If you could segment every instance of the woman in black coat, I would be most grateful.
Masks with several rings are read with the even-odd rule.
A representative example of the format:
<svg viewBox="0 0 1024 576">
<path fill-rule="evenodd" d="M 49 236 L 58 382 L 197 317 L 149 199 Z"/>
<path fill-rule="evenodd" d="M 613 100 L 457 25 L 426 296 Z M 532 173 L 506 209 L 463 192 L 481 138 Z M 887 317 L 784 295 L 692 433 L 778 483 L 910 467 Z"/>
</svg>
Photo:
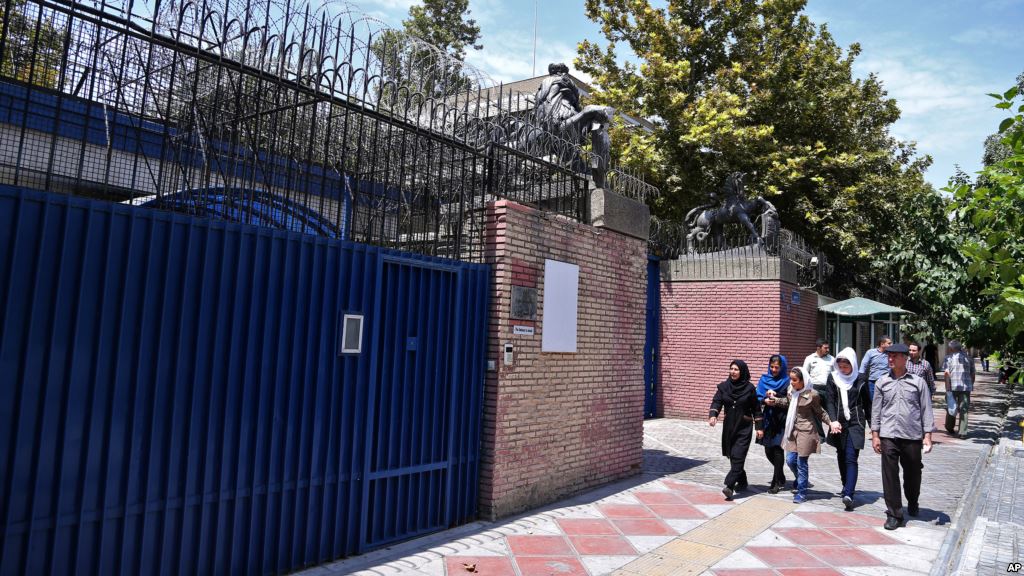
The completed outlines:
<svg viewBox="0 0 1024 576">
<path fill-rule="evenodd" d="M 858 477 L 858 457 L 865 444 L 865 437 L 871 412 L 871 402 L 870 389 L 865 375 L 858 375 L 857 357 L 854 350 L 848 347 L 841 351 L 837 356 L 826 383 L 825 408 L 831 420 L 840 424 L 841 433 L 828 436 L 828 443 L 836 448 L 840 475 L 843 486 L 842 499 L 847 511 L 853 510 L 853 498 Z"/>
<path fill-rule="evenodd" d="M 752 427 L 756 427 L 758 440 L 763 436 L 761 407 L 756 394 L 756 389 L 751 382 L 748 366 L 741 360 L 735 360 L 731 363 L 729 378 L 719 384 L 711 404 L 708 424 L 715 427 L 721 409 L 725 407 L 722 435 L 722 454 L 730 459 L 730 470 L 724 481 L 725 485 L 722 491 L 727 500 L 731 500 L 736 490 L 744 490 L 748 485 L 747 477 L 744 468 L 745 459 L 750 447 Z"/>
</svg>

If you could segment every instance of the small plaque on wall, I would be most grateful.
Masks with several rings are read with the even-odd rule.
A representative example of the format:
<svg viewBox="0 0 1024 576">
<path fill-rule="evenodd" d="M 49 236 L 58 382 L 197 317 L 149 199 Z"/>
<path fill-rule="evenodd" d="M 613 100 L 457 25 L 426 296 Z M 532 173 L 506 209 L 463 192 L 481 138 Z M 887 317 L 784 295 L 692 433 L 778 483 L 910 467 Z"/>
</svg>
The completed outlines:
<svg viewBox="0 0 1024 576">
<path fill-rule="evenodd" d="M 525 320 L 536 320 L 537 304 L 537 289 L 535 288 L 520 286 L 512 286 L 511 298 L 511 318 Z"/>
<path fill-rule="evenodd" d="M 524 335 L 531 336 L 535 334 L 535 329 L 533 326 L 513 325 L 513 335 Z"/>
</svg>

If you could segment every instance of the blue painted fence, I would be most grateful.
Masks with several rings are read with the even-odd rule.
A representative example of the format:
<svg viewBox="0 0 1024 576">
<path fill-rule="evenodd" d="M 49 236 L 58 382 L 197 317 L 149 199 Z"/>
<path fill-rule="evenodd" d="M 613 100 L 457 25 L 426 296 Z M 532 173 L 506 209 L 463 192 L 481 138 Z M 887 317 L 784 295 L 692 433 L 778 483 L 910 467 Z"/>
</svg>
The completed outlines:
<svg viewBox="0 0 1024 576">
<path fill-rule="evenodd" d="M 645 389 L 644 418 L 652 418 L 657 416 L 657 399 L 658 389 L 661 311 L 660 294 L 660 260 L 653 256 L 648 256 L 645 342 L 644 355 L 644 367 Z"/>
<path fill-rule="evenodd" d="M 485 266 L 411 256 L 359 244 L 0 186 L 0 574 L 269 574 L 286 572 L 470 520 L 476 513 L 478 456 L 489 277 Z M 360 354 L 340 354 L 340 320 L 344 314 L 365 314 Z"/>
</svg>

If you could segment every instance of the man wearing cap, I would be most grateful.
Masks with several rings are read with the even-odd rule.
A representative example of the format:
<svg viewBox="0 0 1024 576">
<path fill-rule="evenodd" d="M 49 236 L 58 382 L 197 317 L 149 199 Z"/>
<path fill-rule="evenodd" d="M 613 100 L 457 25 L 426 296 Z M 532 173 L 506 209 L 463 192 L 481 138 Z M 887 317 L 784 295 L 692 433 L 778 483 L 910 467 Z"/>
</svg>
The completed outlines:
<svg viewBox="0 0 1024 576">
<path fill-rule="evenodd" d="M 908 348 L 904 343 L 890 345 L 886 351 L 890 373 L 881 377 L 876 383 L 871 416 L 872 446 L 875 452 L 881 455 L 881 461 L 884 499 L 887 507 L 885 529 L 894 530 L 903 524 L 904 518 L 900 487 L 900 466 L 902 465 L 904 478 L 903 489 L 908 501 L 907 512 L 912 516 L 917 516 L 919 512 L 918 500 L 921 486 L 922 455 L 931 451 L 931 430 L 935 424 L 927 384 L 923 378 L 907 371 Z"/>
</svg>

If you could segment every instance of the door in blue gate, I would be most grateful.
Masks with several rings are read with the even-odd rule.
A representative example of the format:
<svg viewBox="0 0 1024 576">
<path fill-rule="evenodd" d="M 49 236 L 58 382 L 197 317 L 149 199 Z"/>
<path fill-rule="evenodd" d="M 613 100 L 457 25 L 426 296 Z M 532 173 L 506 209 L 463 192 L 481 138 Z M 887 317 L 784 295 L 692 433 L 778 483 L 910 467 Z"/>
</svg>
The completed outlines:
<svg viewBox="0 0 1024 576">
<path fill-rule="evenodd" d="M 644 355 L 645 398 L 644 409 L 644 418 L 656 417 L 657 405 L 658 358 L 660 335 L 660 262 L 656 257 L 648 256 L 648 271 L 646 318 L 646 333 Z"/>
<path fill-rule="evenodd" d="M 376 374 L 371 384 L 367 462 L 364 524 L 366 548 L 372 548 L 446 527 L 450 492 L 450 416 L 453 412 L 454 356 L 460 352 L 452 347 L 458 340 L 455 308 L 459 300 L 459 269 L 420 261 L 385 258 L 381 265 L 379 289 L 378 322 L 372 336 L 377 344 Z"/>
</svg>

